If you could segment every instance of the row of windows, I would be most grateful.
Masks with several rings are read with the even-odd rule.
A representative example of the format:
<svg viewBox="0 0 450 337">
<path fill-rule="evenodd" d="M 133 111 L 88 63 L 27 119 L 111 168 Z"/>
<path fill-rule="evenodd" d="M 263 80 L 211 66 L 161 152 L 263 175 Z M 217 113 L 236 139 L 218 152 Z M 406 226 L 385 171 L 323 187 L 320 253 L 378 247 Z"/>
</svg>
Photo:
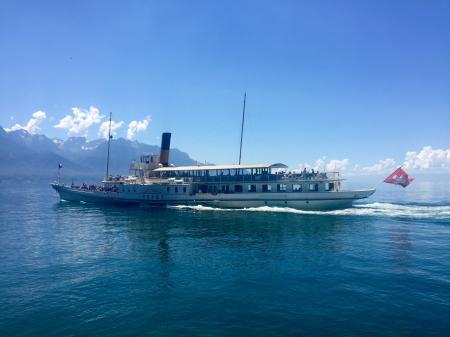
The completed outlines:
<svg viewBox="0 0 450 337">
<path fill-rule="evenodd" d="M 304 187 L 310 192 L 317 192 L 319 189 L 319 183 L 311 183 Z M 288 192 L 288 184 L 276 184 L 276 192 Z M 291 192 L 303 192 L 303 184 L 291 184 Z M 265 193 L 268 192 L 272 192 L 272 184 L 261 184 L 261 192 Z M 253 184 L 249 184 L 247 187 L 247 192 L 257 192 L 257 185 Z M 325 183 L 324 190 L 326 191 L 330 191 L 334 189 L 334 183 Z M 242 185 L 234 185 L 234 193 L 239 193 L 243 191 Z M 222 185 L 222 193 L 229 193 L 230 191 L 229 185 Z"/>
<path fill-rule="evenodd" d="M 178 193 L 179 191 L 180 190 L 181 192 L 181 187 L 179 190 L 179 187 L 177 186 L 175 187 L 174 188 L 174 193 Z M 183 193 L 186 193 L 186 187 L 183 187 L 182 189 Z M 170 192 L 171 190 L 171 188 L 169 187 L 167 187 L 167 192 Z"/>
<path fill-rule="evenodd" d="M 208 186 L 208 189 L 202 192 L 207 192 L 215 193 L 219 192 L 226 193 L 230 193 L 231 191 L 229 185 L 221 185 L 220 190 L 215 186 Z M 182 193 L 186 193 L 187 189 L 185 186 L 181 187 L 176 186 L 172 188 L 167 186 L 167 192 L 170 193 L 171 192 L 178 193 L 182 191 Z M 319 183 L 311 183 L 306 185 L 309 192 L 317 192 L 319 189 Z M 276 184 L 276 192 L 288 192 L 288 184 Z M 291 184 L 291 192 L 303 192 L 303 184 Z M 272 184 L 261 184 L 261 192 L 272 192 Z M 334 189 L 334 183 L 330 182 L 326 182 L 324 187 L 325 191 L 330 191 Z M 257 185 L 253 184 L 249 184 L 247 187 L 247 192 L 257 192 Z M 243 193 L 243 185 L 234 185 L 234 193 Z M 136 192 L 136 190 L 129 190 L 122 189 L 122 192 Z"/>
<path fill-rule="evenodd" d="M 287 190 L 287 184 L 277 184 L 277 192 L 286 192 Z M 293 184 L 292 187 L 292 191 L 295 192 L 302 192 L 302 184 Z M 262 192 L 271 192 L 272 190 L 272 185 L 268 184 L 263 184 L 262 187 Z M 256 185 L 248 185 L 248 192 L 256 192 Z M 317 191 L 318 189 L 318 184 L 310 184 L 310 191 Z"/>
<path fill-rule="evenodd" d="M 163 196 L 161 195 L 147 195 L 143 196 L 148 200 L 150 199 L 154 200 L 152 199 L 163 199 Z"/>
<path fill-rule="evenodd" d="M 173 188 L 174 193 L 182 192 L 181 191 L 185 194 L 187 190 L 186 187 L 183 187 L 182 189 L 177 186 Z M 127 192 L 131 193 L 132 192 L 136 193 L 137 191 L 136 189 L 130 190 L 132 189 L 126 189 L 122 188 L 121 191 L 122 192 Z M 167 192 L 170 192 L 171 190 L 171 188 L 169 187 L 167 187 Z"/>
<path fill-rule="evenodd" d="M 177 186 L 173 188 L 174 193 L 182 192 L 185 193 L 187 192 L 187 188 L 185 187 L 182 188 Z M 126 192 L 130 193 L 132 192 L 136 193 L 138 191 L 134 188 L 132 189 L 128 189 L 122 188 L 119 190 L 118 191 L 122 192 Z M 169 187 L 167 187 L 167 192 L 170 192 L 171 190 L 171 188 Z M 114 185 L 114 189 L 117 189 L 116 185 L 115 187 Z"/>
</svg>

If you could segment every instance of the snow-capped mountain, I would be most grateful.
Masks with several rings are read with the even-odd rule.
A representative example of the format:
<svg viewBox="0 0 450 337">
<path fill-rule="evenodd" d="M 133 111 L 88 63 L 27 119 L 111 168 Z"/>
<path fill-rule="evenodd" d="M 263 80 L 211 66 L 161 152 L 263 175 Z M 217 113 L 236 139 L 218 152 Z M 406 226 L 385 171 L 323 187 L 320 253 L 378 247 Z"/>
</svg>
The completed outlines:
<svg viewBox="0 0 450 337">
<path fill-rule="evenodd" d="M 44 135 L 31 134 L 24 130 L 19 130 L 7 132 L 0 126 L 0 176 L 28 176 L 51 177 L 56 175 L 58 163 L 63 163 L 63 174 L 73 176 L 83 176 L 102 177 L 106 164 L 107 143 L 105 139 L 100 139 L 89 141 L 84 137 L 71 137 L 66 140 L 56 139 L 51 139 Z M 139 160 L 140 155 L 144 153 L 159 153 L 160 147 L 120 138 L 112 140 L 111 145 L 110 167 L 113 174 L 127 174 L 130 161 Z M 175 165 L 192 165 L 196 162 L 187 154 L 177 149 L 171 149 L 170 158 Z"/>
</svg>

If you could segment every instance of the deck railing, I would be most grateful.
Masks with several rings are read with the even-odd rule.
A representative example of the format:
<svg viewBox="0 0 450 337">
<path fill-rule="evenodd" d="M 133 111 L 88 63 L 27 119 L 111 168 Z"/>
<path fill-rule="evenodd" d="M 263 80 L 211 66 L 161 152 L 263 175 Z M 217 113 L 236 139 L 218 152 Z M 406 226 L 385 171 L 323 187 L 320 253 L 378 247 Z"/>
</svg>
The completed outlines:
<svg viewBox="0 0 450 337">
<path fill-rule="evenodd" d="M 291 181 L 313 181 L 336 180 L 340 180 L 339 172 L 325 172 L 327 173 L 303 174 L 298 173 L 276 174 L 248 175 L 228 175 L 206 176 L 182 177 L 171 177 L 188 182 L 223 183 L 231 182 L 235 183 L 260 182 L 268 182 Z"/>
</svg>

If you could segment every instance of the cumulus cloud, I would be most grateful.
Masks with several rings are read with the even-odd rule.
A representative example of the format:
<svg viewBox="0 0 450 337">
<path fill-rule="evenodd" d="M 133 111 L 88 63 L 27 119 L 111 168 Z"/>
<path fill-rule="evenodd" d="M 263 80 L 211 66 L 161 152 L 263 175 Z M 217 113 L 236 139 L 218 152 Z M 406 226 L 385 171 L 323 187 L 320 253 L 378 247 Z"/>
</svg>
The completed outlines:
<svg viewBox="0 0 450 337">
<path fill-rule="evenodd" d="M 441 170 L 450 171 L 450 149 L 434 149 L 430 146 L 424 146 L 420 152 L 411 151 L 407 152 L 405 156 L 404 167 L 408 169 L 431 170 Z"/>
<path fill-rule="evenodd" d="M 313 170 L 319 171 L 323 171 L 323 170 L 325 163 L 324 159 L 322 158 L 317 160 L 316 161 L 316 162 L 312 164 L 307 163 L 303 163 L 299 164 L 299 171 L 301 171 L 305 168 L 308 170 L 315 169 Z"/>
<path fill-rule="evenodd" d="M 147 116 L 144 120 L 140 121 L 136 121 L 136 120 L 130 122 L 128 126 L 127 135 L 127 139 L 131 140 L 135 138 L 136 134 L 139 132 L 145 131 L 149 125 L 151 120 L 149 116 Z"/>
<path fill-rule="evenodd" d="M 328 162 L 326 166 L 326 170 L 331 172 L 332 171 L 343 171 L 347 168 L 349 161 L 348 159 L 339 160 L 333 159 Z"/>
<path fill-rule="evenodd" d="M 98 134 L 102 136 L 103 138 L 108 139 L 109 129 L 109 121 L 104 121 L 100 126 Z M 111 121 L 111 134 L 112 136 L 116 136 L 117 134 L 117 129 L 118 129 L 123 125 L 124 121 L 117 122 L 113 121 Z"/>
<path fill-rule="evenodd" d="M 373 174 L 381 173 L 385 173 L 394 169 L 396 165 L 395 159 L 387 158 L 383 160 L 379 160 L 377 163 L 370 166 L 363 167 L 362 170 L 367 173 L 375 173 Z"/>
<path fill-rule="evenodd" d="M 89 129 L 92 125 L 100 123 L 102 118 L 105 117 L 100 115 L 99 109 L 95 107 L 91 106 L 88 110 L 84 110 L 80 108 L 76 107 L 72 107 L 72 115 L 67 115 L 60 120 L 58 124 L 54 125 L 55 128 L 67 129 L 69 135 L 78 134 Z"/>
<path fill-rule="evenodd" d="M 327 161 L 325 156 L 316 160 L 313 164 L 305 163 L 301 163 L 295 171 L 299 172 L 306 168 L 309 172 L 311 169 L 322 172 L 326 171 L 330 172 L 335 171 L 344 172 L 348 175 L 365 175 L 388 174 L 400 166 L 408 170 L 415 171 L 419 171 L 431 173 L 437 173 L 450 172 L 450 148 L 446 149 L 435 149 L 430 146 L 425 146 L 419 151 L 410 151 L 406 152 L 403 163 L 397 161 L 392 158 L 387 158 L 380 160 L 372 165 L 366 166 L 355 164 L 350 167 L 348 159 L 334 159 Z"/>
<path fill-rule="evenodd" d="M 15 124 L 15 125 L 10 128 L 8 128 L 4 129 L 8 132 L 18 130 L 25 130 L 30 133 L 36 133 L 40 128 L 39 126 L 42 122 L 47 117 L 45 112 L 39 110 L 32 114 L 32 118 L 28 121 L 26 125 Z"/>
<path fill-rule="evenodd" d="M 404 161 L 402 165 L 406 170 L 417 170 L 431 173 L 446 172 L 450 172 L 450 149 L 434 149 L 430 146 L 424 146 L 419 152 L 415 151 L 410 151 L 406 152 Z M 370 166 L 366 166 L 359 170 L 354 170 L 356 174 L 382 174 L 389 173 L 399 166 L 400 166 L 393 158 L 387 158 L 386 159 L 380 160 L 376 163 Z"/>
<path fill-rule="evenodd" d="M 304 167 L 308 170 L 314 169 L 316 171 L 342 171 L 346 170 L 350 160 L 346 159 L 339 160 L 337 159 L 333 159 L 327 162 L 325 161 L 325 157 L 318 159 L 315 163 L 311 165 L 307 163 L 301 164 L 299 166 L 302 171 Z"/>
</svg>

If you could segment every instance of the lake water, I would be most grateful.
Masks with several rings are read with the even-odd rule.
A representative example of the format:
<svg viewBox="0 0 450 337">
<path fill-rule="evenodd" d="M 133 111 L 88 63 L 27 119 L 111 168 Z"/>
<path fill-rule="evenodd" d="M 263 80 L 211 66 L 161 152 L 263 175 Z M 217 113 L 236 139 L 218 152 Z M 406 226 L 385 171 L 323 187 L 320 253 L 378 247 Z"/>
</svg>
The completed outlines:
<svg viewBox="0 0 450 337">
<path fill-rule="evenodd" d="M 426 336 L 450 336 L 450 183 L 417 179 L 406 190 L 396 186 L 381 185 L 374 196 L 351 209 L 326 212 L 305 212 L 281 208 L 264 208 L 244 210 L 221 210 L 205 207 L 177 207 L 165 209 L 138 207 L 117 207 L 61 202 L 46 183 L 4 182 L 0 194 L 0 336 L 306 336 Z"/>
</svg>

